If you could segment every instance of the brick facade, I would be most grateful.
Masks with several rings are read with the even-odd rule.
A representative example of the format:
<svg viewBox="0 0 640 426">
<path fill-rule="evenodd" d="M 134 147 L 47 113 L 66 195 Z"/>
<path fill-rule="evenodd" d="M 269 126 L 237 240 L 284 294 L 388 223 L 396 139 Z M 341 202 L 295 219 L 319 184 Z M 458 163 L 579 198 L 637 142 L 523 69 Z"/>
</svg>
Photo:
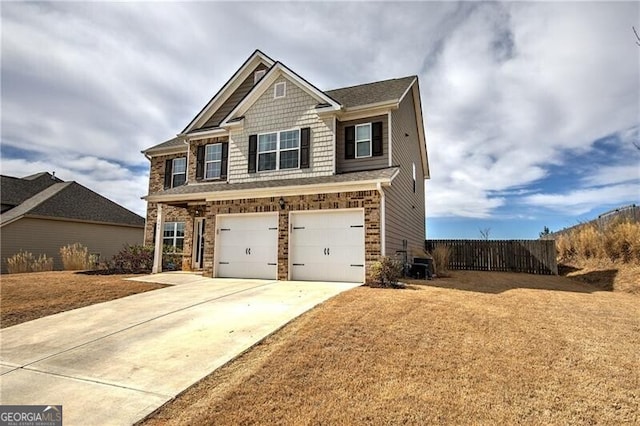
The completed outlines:
<svg viewBox="0 0 640 426">
<path fill-rule="evenodd" d="M 355 208 L 364 208 L 365 238 L 365 264 L 366 280 L 371 281 L 371 265 L 379 259 L 381 249 L 380 226 L 380 195 L 376 190 L 328 194 L 306 195 L 283 197 L 285 201 L 285 209 L 281 210 L 278 203 L 280 197 L 259 198 L 208 202 L 206 208 L 204 267 L 203 275 L 213 277 L 214 250 L 215 246 L 216 215 L 221 214 L 273 212 L 279 212 L 278 259 L 278 280 L 287 280 L 289 275 L 288 264 L 289 212 L 309 210 L 325 210 Z M 190 254 L 184 254 L 190 258 L 186 263 L 191 264 Z M 185 248 L 187 244 L 185 235 Z"/>
</svg>

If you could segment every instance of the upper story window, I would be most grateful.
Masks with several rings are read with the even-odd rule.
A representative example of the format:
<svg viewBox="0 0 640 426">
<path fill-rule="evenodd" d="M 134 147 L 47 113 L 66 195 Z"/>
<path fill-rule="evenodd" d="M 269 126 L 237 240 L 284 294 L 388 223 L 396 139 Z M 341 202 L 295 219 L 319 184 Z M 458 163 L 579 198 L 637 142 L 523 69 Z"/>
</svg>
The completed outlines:
<svg viewBox="0 0 640 426">
<path fill-rule="evenodd" d="M 355 134 L 356 153 L 355 157 L 358 158 L 371 157 L 371 123 L 365 123 L 367 124 L 356 125 Z"/>
<path fill-rule="evenodd" d="M 222 143 L 212 144 L 206 145 L 205 150 L 205 179 L 217 179 L 221 177 L 222 165 Z"/>
<path fill-rule="evenodd" d="M 169 159 L 165 161 L 164 189 L 166 189 L 183 185 L 186 183 L 186 157 L 181 157 L 179 158 Z"/>
<path fill-rule="evenodd" d="M 262 171 L 288 169 L 295 169 L 299 167 L 300 153 L 300 129 L 283 131 L 258 135 L 257 143 L 258 165 L 257 170 Z"/>
<path fill-rule="evenodd" d="M 414 161 L 413 166 L 413 191 L 415 194 L 416 190 L 416 166 Z"/>
<path fill-rule="evenodd" d="M 259 70 L 254 72 L 254 85 L 265 75 L 266 71 L 267 70 Z"/>
<path fill-rule="evenodd" d="M 274 89 L 274 97 L 275 99 L 285 97 L 286 95 L 286 82 L 280 82 L 275 84 Z"/>
<path fill-rule="evenodd" d="M 172 187 L 182 186 L 186 181 L 186 157 L 179 158 L 173 159 Z"/>
</svg>

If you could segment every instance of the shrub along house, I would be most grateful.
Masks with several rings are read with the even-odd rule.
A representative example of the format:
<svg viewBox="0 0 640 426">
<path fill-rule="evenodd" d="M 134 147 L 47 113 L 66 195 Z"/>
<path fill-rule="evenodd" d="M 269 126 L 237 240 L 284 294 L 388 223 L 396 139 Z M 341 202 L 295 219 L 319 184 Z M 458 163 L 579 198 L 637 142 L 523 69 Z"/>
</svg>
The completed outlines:
<svg viewBox="0 0 640 426">
<path fill-rule="evenodd" d="M 43 255 L 53 258 L 55 269 L 63 269 L 59 251 L 61 247 L 75 243 L 80 243 L 88 248 L 89 252 L 108 260 L 126 245 L 142 244 L 144 232 L 144 218 L 75 182 L 65 182 L 46 172 L 20 178 L 0 175 L 0 185 L 2 208 L 0 219 L 2 266 L 2 273 L 6 272 L 6 259 L 21 251 L 28 251 L 36 256 Z"/>
<path fill-rule="evenodd" d="M 177 137 L 143 151 L 150 161 L 150 176 L 145 237 L 148 244 L 154 241 L 156 253 L 155 272 L 160 270 L 162 245 L 172 246 L 182 253 L 182 269 L 201 270 L 205 276 L 222 277 L 363 282 L 371 277 L 371 265 L 383 255 L 394 255 L 399 251 L 423 248 L 425 238 L 425 213 L 424 182 L 429 173 L 418 80 L 413 76 L 324 91 L 317 88 L 283 64 L 256 50 Z"/>
</svg>

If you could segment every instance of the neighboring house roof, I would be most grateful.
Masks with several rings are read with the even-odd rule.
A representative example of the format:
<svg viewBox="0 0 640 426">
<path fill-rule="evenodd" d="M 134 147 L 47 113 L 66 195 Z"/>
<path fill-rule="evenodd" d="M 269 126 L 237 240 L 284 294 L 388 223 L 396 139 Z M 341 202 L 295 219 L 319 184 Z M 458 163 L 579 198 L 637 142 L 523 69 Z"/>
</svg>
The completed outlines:
<svg viewBox="0 0 640 426">
<path fill-rule="evenodd" d="M 1 200 L 3 205 L 16 206 L 48 187 L 54 184 L 63 181 L 46 172 L 43 172 L 22 178 L 0 175 Z"/>
<path fill-rule="evenodd" d="M 138 227 L 144 227 L 145 219 L 106 198 L 75 182 L 64 182 L 57 178 L 52 184 L 25 199 L 15 207 L 0 215 L 0 226 L 4 226 L 23 217 L 49 217 L 59 219 L 104 223 Z M 2 176 L 2 200 L 4 204 L 5 191 L 4 184 L 13 180 L 30 180 L 25 178 L 22 179 Z"/>
<path fill-rule="evenodd" d="M 226 193 L 233 193 L 242 191 L 255 192 L 267 190 L 272 192 L 269 196 L 277 196 L 284 195 L 277 192 L 279 188 L 293 187 L 298 188 L 295 193 L 300 193 L 299 187 L 309 187 L 312 194 L 322 192 L 322 186 L 346 186 L 353 184 L 371 183 L 374 187 L 376 183 L 384 184 L 390 184 L 399 171 L 399 167 L 388 167 L 383 169 L 354 172 L 325 176 L 291 179 L 268 180 L 237 183 L 232 184 L 224 183 L 209 183 L 185 185 L 150 194 L 143 198 L 149 201 L 161 201 L 175 197 L 181 200 L 202 198 L 213 193 L 219 198 L 224 197 Z"/>
<path fill-rule="evenodd" d="M 375 82 L 348 87 L 341 88 L 325 91 L 325 93 L 339 102 L 344 108 L 351 108 L 374 104 L 389 102 L 399 102 L 407 91 L 412 83 L 418 77 L 414 76 Z"/>
</svg>

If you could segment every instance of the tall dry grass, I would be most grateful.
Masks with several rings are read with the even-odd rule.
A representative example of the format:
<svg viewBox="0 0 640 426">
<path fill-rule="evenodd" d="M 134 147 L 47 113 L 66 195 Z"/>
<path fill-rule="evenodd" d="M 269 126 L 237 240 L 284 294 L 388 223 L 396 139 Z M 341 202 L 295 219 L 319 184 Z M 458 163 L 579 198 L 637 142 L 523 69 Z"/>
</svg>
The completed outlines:
<svg viewBox="0 0 640 426">
<path fill-rule="evenodd" d="M 60 253 L 64 271 L 65 270 L 82 270 L 91 268 L 91 261 L 87 247 L 85 247 L 79 243 L 75 243 L 60 248 Z"/>
<path fill-rule="evenodd" d="M 620 263 L 640 264 L 640 222 L 615 221 L 601 228 L 593 224 L 588 224 L 561 235 L 556 240 L 556 246 L 558 253 L 558 261 L 563 262 L 597 260 L 603 260 Z"/>
<path fill-rule="evenodd" d="M 440 245 L 435 248 L 431 253 L 433 260 L 433 265 L 435 274 L 442 277 L 450 275 L 450 271 L 448 267 L 450 259 L 451 254 L 451 250 L 449 247 Z"/>
<path fill-rule="evenodd" d="M 45 255 L 41 255 L 36 259 L 32 253 L 24 251 L 20 251 L 6 260 L 7 266 L 7 270 L 9 274 L 20 273 L 53 271 L 53 258 L 48 257 Z"/>
</svg>

